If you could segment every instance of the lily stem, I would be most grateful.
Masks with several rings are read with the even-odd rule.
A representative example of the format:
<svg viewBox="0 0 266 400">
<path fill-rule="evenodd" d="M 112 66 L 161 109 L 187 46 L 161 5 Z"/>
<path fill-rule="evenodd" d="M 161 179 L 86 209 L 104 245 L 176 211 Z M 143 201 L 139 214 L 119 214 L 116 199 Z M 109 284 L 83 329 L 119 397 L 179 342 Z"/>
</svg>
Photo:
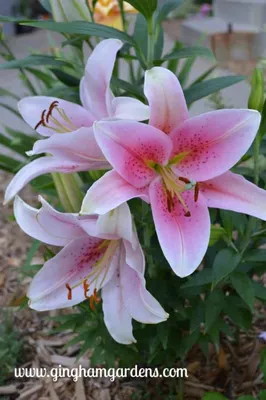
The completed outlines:
<svg viewBox="0 0 266 400">
<path fill-rule="evenodd" d="M 80 186 L 79 176 L 76 174 L 70 174 L 52 173 L 52 175 L 57 192 L 61 203 L 63 207 L 65 212 L 74 213 L 78 213 L 81 207 L 83 196 Z"/>
<path fill-rule="evenodd" d="M 150 69 L 153 67 L 154 57 L 154 51 L 155 45 L 154 40 L 155 36 L 154 27 L 154 22 L 152 17 L 150 17 L 148 21 L 148 44 L 147 63 L 148 69 Z"/>
</svg>

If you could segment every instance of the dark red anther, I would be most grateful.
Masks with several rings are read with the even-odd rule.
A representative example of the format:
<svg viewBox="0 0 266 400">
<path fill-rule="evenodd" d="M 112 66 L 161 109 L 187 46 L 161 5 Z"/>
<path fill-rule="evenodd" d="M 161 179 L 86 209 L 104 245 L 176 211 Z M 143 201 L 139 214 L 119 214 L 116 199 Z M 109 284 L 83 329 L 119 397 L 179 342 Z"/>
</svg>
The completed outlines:
<svg viewBox="0 0 266 400">
<path fill-rule="evenodd" d="M 179 177 L 178 179 L 183 182 L 187 184 L 190 184 L 191 183 L 189 179 L 183 177 Z"/>
<path fill-rule="evenodd" d="M 199 193 L 199 185 L 200 184 L 196 183 L 194 191 L 194 201 L 197 202 L 198 201 Z"/>
<path fill-rule="evenodd" d="M 37 124 L 34 129 L 36 130 L 40 127 L 38 126 L 45 126 L 45 116 L 46 110 L 45 110 L 42 112 L 41 119 Z"/>
<path fill-rule="evenodd" d="M 191 215 L 190 211 L 188 211 L 185 213 L 185 217 L 191 217 Z"/>
<path fill-rule="evenodd" d="M 54 101 L 50 106 L 48 112 L 46 116 L 46 120 L 47 124 L 49 122 L 49 118 L 50 118 L 54 109 L 54 108 L 58 107 L 59 103 L 58 101 Z"/>
<path fill-rule="evenodd" d="M 168 190 L 166 190 L 167 198 L 167 207 L 169 212 L 171 213 L 174 207 L 174 200 L 171 194 Z"/>
<path fill-rule="evenodd" d="M 66 287 L 68 291 L 68 300 L 72 300 L 72 289 L 69 284 L 66 284 Z"/>
</svg>

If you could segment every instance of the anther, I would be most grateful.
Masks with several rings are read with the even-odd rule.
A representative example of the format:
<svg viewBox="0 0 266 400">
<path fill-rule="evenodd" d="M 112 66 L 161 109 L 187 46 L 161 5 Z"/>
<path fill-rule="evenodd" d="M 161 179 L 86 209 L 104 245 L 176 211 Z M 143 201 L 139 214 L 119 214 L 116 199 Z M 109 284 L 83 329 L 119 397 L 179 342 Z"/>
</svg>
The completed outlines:
<svg viewBox="0 0 266 400">
<path fill-rule="evenodd" d="M 69 284 L 66 284 L 66 287 L 68 291 L 68 300 L 72 300 L 72 289 Z"/>
<path fill-rule="evenodd" d="M 179 177 L 178 179 L 183 182 L 187 184 L 190 184 L 192 182 L 188 179 L 183 177 Z"/>
<path fill-rule="evenodd" d="M 199 193 L 199 185 L 200 184 L 196 183 L 194 191 L 194 201 L 197 202 L 198 201 Z"/>
<path fill-rule="evenodd" d="M 53 113 L 54 108 L 58 107 L 59 103 L 58 101 L 54 101 L 50 106 L 48 112 L 46 116 L 46 120 L 47 124 L 49 121 L 49 119 L 52 115 L 52 111 Z"/>
<path fill-rule="evenodd" d="M 39 126 L 44 126 L 45 128 L 45 116 L 46 110 L 45 110 L 42 112 L 41 119 L 37 124 L 34 129 L 35 129 L 35 130 L 39 128 Z"/>
<path fill-rule="evenodd" d="M 171 213 L 173 209 L 175 204 L 174 201 L 174 200 L 170 192 L 168 191 L 170 190 L 166 190 L 167 196 L 167 207 L 169 212 Z"/>
<path fill-rule="evenodd" d="M 84 295 L 86 299 L 89 299 L 89 295 L 88 297 L 87 293 L 89 290 L 89 283 L 88 285 L 87 280 L 86 278 L 83 282 Z"/>
<path fill-rule="evenodd" d="M 185 217 L 191 217 L 191 215 L 190 211 L 188 211 L 185 213 Z"/>
</svg>

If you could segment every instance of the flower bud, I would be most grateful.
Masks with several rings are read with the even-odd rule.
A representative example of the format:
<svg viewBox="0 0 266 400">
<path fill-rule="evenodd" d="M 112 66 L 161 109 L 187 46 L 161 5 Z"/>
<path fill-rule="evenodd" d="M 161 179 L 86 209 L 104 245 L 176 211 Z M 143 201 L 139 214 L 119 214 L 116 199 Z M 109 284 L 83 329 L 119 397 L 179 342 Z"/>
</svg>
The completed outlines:
<svg viewBox="0 0 266 400">
<path fill-rule="evenodd" d="M 251 92 L 249 97 L 248 106 L 249 109 L 253 109 L 258 111 L 261 112 L 264 102 L 264 78 L 262 70 L 255 68 L 252 75 L 251 84 Z"/>
<path fill-rule="evenodd" d="M 82 21 L 86 21 L 90 22 L 91 18 L 89 10 L 87 3 L 87 0 L 50 0 L 50 4 L 52 9 L 52 13 L 53 17 L 56 22 L 61 22 Z"/>
</svg>

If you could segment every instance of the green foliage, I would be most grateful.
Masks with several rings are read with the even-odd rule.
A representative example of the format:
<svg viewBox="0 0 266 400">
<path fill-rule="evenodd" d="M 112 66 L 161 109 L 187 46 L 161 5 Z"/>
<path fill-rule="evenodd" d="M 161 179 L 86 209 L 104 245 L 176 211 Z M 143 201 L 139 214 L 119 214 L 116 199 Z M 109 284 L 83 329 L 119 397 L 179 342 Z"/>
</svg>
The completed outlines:
<svg viewBox="0 0 266 400">
<path fill-rule="evenodd" d="M 13 375 L 14 368 L 19 365 L 23 358 L 23 341 L 20 334 L 16 329 L 15 325 L 13 322 L 13 315 L 9 312 L 1 311 L 0 316 L 0 354 L 1 364 L 0 385 L 3 385 L 7 379 Z"/>
<path fill-rule="evenodd" d="M 130 4 L 144 16 L 147 20 L 151 18 L 155 11 L 157 7 L 157 0 L 128 0 L 127 2 Z"/>
</svg>

